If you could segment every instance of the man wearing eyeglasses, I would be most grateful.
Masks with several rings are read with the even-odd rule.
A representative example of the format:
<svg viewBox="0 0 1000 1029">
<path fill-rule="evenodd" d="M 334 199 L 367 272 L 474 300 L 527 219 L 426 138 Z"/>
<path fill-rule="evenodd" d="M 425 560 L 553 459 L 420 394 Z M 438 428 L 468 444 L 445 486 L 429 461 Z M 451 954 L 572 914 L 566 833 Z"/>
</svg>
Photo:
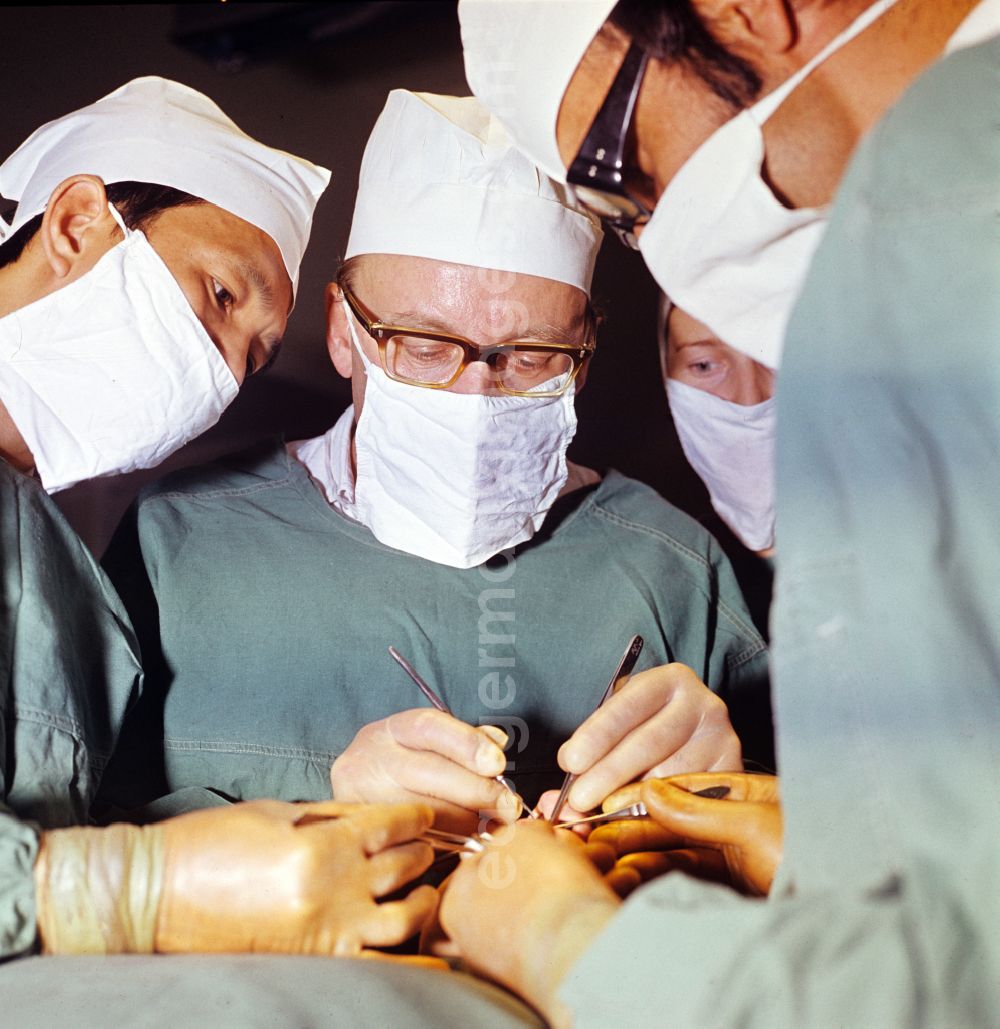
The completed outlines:
<svg viewBox="0 0 1000 1029">
<path fill-rule="evenodd" d="M 613 471 L 602 477 L 565 459 L 577 423 L 574 403 L 597 343 L 588 293 L 600 228 L 515 149 L 475 99 L 392 92 L 366 149 L 346 263 L 327 291 L 328 347 L 336 369 L 351 380 L 354 404 L 327 433 L 174 478 L 145 496 L 109 551 L 108 565 L 139 627 L 150 686 L 124 733 L 125 744 L 107 778 L 106 799 L 127 808 L 161 796 L 157 811 L 248 796 L 329 797 L 361 801 L 419 796 L 434 808 L 438 827 L 473 830 L 483 817 L 513 819 L 570 771 L 579 773 L 568 809 L 590 810 L 614 788 L 652 771 L 741 768 L 741 744 L 730 722 L 767 718 L 765 648 L 751 623 L 727 561 L 710 535 L 647 488 Z M 589 721 L 624 645 L 638 632 L 646 646 L 629 684 Z M 434 710 L 387 652 L 392 646 L 411 662 L 451 711 Z M 506 771 L 520 798 L 496 779 Z"/>
<path fill-rule="evenodd" d="M 500 118 L 520 148 L 555 180 L 567 182 L 580 203 L 605 221 L 625 243 L 641 251 L 651 272 L 670 300 L 734 347 L 774 370 L 779 364 L 787 320 L 824 227 L 829 204 L 857 144 L 919 73 L 948 49 L 963 45 L 962 21 L 989 22 L 991 1 L 871 0 L 789 4 L 776 0 L 754 3 L 658 0 L 462 0 L 460 11 L 467 77 L 475 95 Z M 972 25 L 970 41 L 983 37 Z"/>
<path fill-rule="evenodd" d="M 711 323 L 678 288 L 686 275 L 702 284 L 723 340 L 750 351 L 734 330 L 762 324 L 753 305 L 786 291 L 789 300 L 758 341 L 778 355 L 792 299 L 778 408 L 777 599 L 772 620 L 777 731 L 783 777 L 779 818 L 776 780 L 752 777 L 719 801 L 687 793 L 704 779 L 641 786 L 641 797 L 660 827 L 621 824 L 598 832 L 626 851 L 627 836 L 666 836 L 665 846 L 707 844 L 753 899 L 675 874 L 642 889 L 621 908 L 577 852 L 533 826 L 520 827 L 504 853 L 522 872 L 507 891 L 478 889 L 474 864 L 464 864 L 443 902 L 442 922 L 469 962 L 518 990 L 555 1021 L 640 1023 L 651 1010 L 667 1010 L 678 1025 L 992 1025 L 1000 1018 L 1000 897 L 993 885 L 1000 821 L 996 789 L 1000 619 L 996 506 L 1000 426 L 997 419 L 1000 238 L 995 230 L 1000 171 L 996 110 L 1000 45 L 1000 3 L 986 2 L 692 3 L 621 3 L 611 16 L 604 85 L 591 90 L 592 111 L 601 106 L 643 19 L 684 25 L 671 54 L 650 62 L 664 84 L 679 80 L 712 53 L 706 72 L 733 71 L 732 57 L 757 76 L 761 101 L 669 167 L 670 133 L 693 118 L 694 101 L 648 93 L 646 130 L 660 128 L 659 143 L 643 131 L 641 91 L 634 154 L 659 161 L 656 208 L 639 239 L 661 248 L 649 265 L 676 302 Z M 522 18 L 542 8 L 585 34 L 561 82 L 536 74 L 550 54 L 517 73 L 555 93 L 548 134 L 562 161 L 564 88 L 612 3 L 480 5 Z M 546 32 L 523 36 L 496 20 L 489 55 L 498 69 Z M 500 910 L 532 912 L 492 940 L 481 930 Z M 847 168 L 821 242 L 815 229 L 860 136 L 870 129 Z M 791 92 L 778 86 L 802 60 L 823 62 Z M 750 302 L 726 332 L 718 321 L 736 299 Z M 803 248 L 775 259 L 800 234 Z M 510 95 L 495 102 L 517 119 Z M 580 140 L 591 116 L 577 112 Z"/>
</svg>

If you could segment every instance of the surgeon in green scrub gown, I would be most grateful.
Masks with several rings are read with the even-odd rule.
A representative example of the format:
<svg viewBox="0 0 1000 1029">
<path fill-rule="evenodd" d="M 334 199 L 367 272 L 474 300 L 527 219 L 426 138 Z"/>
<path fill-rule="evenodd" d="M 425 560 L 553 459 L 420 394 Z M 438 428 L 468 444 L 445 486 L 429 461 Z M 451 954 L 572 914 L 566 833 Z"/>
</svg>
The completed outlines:
<svg viewBox="0 0 1000 1029">
<path fill-rule="evenodd" d="M 776 712 L 785 826 L 784 858 L 768 899 L 752 899 L 675 874 L 642 888 L 620 910 L 570 856 L 546 861 L 544 875 L 532 873 L 552 837 L 523 848 L 518 885 L 509 890 L 475 889 L 473 867 L 441 918 L 481 966 L 541 1002 L 568 969 L 550 1014 L 572 1015 L 575 1025 L 643 1024 L 653 1012 L 679 1025 L 995 1025 L 1000 1019 L 1000 898 L 994 878 L 1000 835 L 997 742 L 1000 737 L 1000 542 L 996 531 L 1000 437 L 997 341 L 1000 330 L 1000 242 L 996 222 L 1000 161 L 996 98 L 1000 95 L 1000 10 L 985 2 L 972 12 L 948 55 L 924 74 L 886 115 L 852 162 L 790 326 L 782 375 L 779 423 L 777 608 L 773 622 Z M 493 896 L 507 914 L 506 932 L 480 948 L 474 922 L 489 919 Z M 552 956 L 546 984 L 519 963 L 529 946 Z M 554 927 L 561 909 L 569 920 L 543 942 L 539 904 Z M 521 906 L 535 915 L 523 934 L 511 913 Z M 559 882 L 574 876 L 574 886 L 561 898 Z"/>
<path fill-rule="evenodd" d="M 327 434 L 313 440 L 275 446 L 172 477 L 144 493 L 113 542 L 105 561 L 140 631 L 149 684 L 106 781 L 105 799 L 152 818 L 186 807 L 266 795 L 292 800 L 328 797 L 339 799 L 377 801 L 422 799 L 453 829 L 475 828 L 481 812 L 505 806 L 497 768 L 477 766 L 478 726 L 497 726 L 507 734 L 507 774 L 530 805 L 560 784 L 564 769 L 581 772 L 569 804 L 586 811 L 612 790 L 645 774 L 742 767 L 739 741 L 730 725 L 769 728 L 766 657 L 726 558 L 711 535 L 648 488 L 611 470 L 604 476 L 561 459 L 575 426 L 574 395 L 586 375 L 589 353 L 563 396 L 503 394 L 496 384 L 525 391 L 571 367 L 566 350 L 542 350 L 545 340 L 592 343 L 587 293 L 601 230 L 510 145 L 474 100 L 394 91 L 368 143 L 345 268 L 327 295 L 328 345 L 337 371 L 352 378 L 354 404 Z M 487 341 L 496 324 L 498 356 L 525 377 L 544 359 L 534 381 L 493 380 L 503 366 L 474 359 L 446 392 L 412 383 L 444 346 L 422 330 Z M 638 632 L 646 642 L 632 680 L 589 726 L 576 734 L 598 701 L 628 641 Z M 387 652 L 396 647 L 439 692 L 455 717 L 433 711 Z M 411 328 L 390 333 L 380 360 L 374 320 Z"/>
<path fill-rule="evenodd" d="M 211 308 L 199 329 L 183 285 L 208 248 L 219 261 L 253 263 L 283 310 L 291 302 L 295 239 L 304 247 L 313 206 L 327 173 L 291 155 L 276 153 L 239 132 L 209 99 L 173 82 L 147 77 L 39 131 L 0 170 L 0 191 L 21 203 L 0 255 L 0 737 L 0 959 L 17 958 L 0 966 L 5 1023 L 89 1025 L 210 1022 L 215 1025 L 420 1023 L 413 1010 L 428 1011 L 426 1024 L 440 1024 L 446 1013 L 472 1023 L 529 1024 L 535 1021 L 525 1007 L 482 984 L 443 971 L 403 967 L 393 962 L 236 956 L 169 959 L 108 956 L 129 950 L 284 950 L 294 953 L 354 953 L 388 929 L 382 943 L 399 941 L 417 929 L 433 905 L 432 891 L 413 891 L 401 905 L 371 903 L 420 871 L 432 857 L 424 844 L 393 848 L 427 826 L 431 813 L 401 805 L 389 810 L 259 803 L 173 820 L 152 831 L 129 825 L 89 828 L 89 810 L 130 698 L 142 687 L 138 648 L 124 608 L 88 551 L 62 518 L 43 487 L 80 479 L 115 460 L 147 461 L 149 446 L 165 449 L 212 406 L 197 386 L 199 369 L 187 366 L 188 395 L 165 391 L 178 404 L 158 423 L 158 405 L 173 358 L 150 337 L 163 322 L 180 358 L 239 380 L 261 357 L 256 340 L 284 327 L 260 320 L 253 303 L 241 310 L 238 327 L 217 325 Z M 173 187 L 117 180 L 116 172 L 160 174 L 163 155 L 171 167 L 205 177 L 205 163 L 225 159 L 230 189 L 253 188 L 266 162 L 269 187 L 255 217 L 286 229 L 284 253 L 255 224 Z M 159 374 L 135 375 L 136 366 L 107 356 L 123 337 L 133 358 L 155 352 Z M 135 402 L 145 411 L 126 436 L 104 433 L 101 425 Z M 128 319 L 150 295 L 158 301 L 137 326 Z M 195 138 L 201 142 L 199 159 L 181 162 Z M 108 382 L 104 392 L 80 387 L 95 376 Z M 67 174 L 63 161 L 104 174 Z M 94 433 L 71 431 L 82 415 Z"/>
</svg>

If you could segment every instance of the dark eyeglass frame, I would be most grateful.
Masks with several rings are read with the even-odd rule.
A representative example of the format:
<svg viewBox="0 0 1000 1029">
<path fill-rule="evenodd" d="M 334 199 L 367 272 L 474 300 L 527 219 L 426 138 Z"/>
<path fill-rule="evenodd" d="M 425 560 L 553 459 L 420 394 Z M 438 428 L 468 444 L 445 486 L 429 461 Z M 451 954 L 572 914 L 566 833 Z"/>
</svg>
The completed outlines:
<svg viewBox="0 0 1000 1029">
<path fill-rule="evenodd" d="M 625 187 L 623 174 L 628 136 L 648 61 L 648 53 L 641 47 L 633 42 L 567 173 L 567 181 L 580 204 L 598 216 L 630 247 L 637 248 L 634 232 L 635 227 L 648 221 L 653 212 Z M 610 216 L 588 200 L 588 192 L 596 194 L 618 213 Z"/>
<path fill-rule="evenodd" d="M 575 380 L 585 362 L 593 355 L 596 345 L 593 325 L 589 326 L 587 331 L 589 338 L 583 345 L 554 343 L 529 340 L 519 340 L 482 348 L 465 337 L 432 330 L 418 329 L 383 322 L 374 317 L 349 288 L 341 284 L 340 289 L 349 308 L 378 347 L 381 368 L 392 380 L 426 389 L 447 389 L 458 380 L 470 363 L 481 361 L 487 363 L 493 373 L 496 386 L 506 395 L 543 398 L 563 395 Z M 463 359 L 453 376 L 445 382 L 429 383 L 411 379 L 397 374 L 390 369 L 386 354 L 386 348 L 391 337 L 399 335 L 458 345 L 463 349 Z M 526 350 L 543 350 L 564 352 L 574 363 L 564 384 L 558 390 L 538 391 L 513 390 L 504 386 L 495 366 L 497 358 L 506 353 Z"/>
</svg>

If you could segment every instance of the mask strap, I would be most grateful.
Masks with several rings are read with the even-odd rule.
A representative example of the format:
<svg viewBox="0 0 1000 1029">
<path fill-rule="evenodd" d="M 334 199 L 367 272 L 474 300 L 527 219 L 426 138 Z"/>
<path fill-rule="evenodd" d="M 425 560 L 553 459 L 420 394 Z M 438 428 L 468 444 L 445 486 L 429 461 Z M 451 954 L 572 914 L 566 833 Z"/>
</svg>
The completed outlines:
<svg viewBox="0 0 1000 1029">
<path fill-rule="evenodd" d="M 113 203 L 108 200 L 108 210 L 112 217 L 121 229 L 126 239 L 129 238 L 133 231 L 127 227 L 122 216 Z"/>
<path fill-rule="evenodd" d="M 836 36 L 812 58 L 788 79 L 748 109 L 757 124 L 763 124 L 806 77 L 827 58 L 846 45 L 895 5 L 898 0 L 878 0 L 863 12 L 849 25 Z"/>
<path fill-rule="evenodd" d="M 131 235 L 133 231 L 127 227 L 120 213 L 112 202 L 108 200 L 108 206 L 109 212 L 124 234 L 126 239 Z M 0 217 L 0 243 L 4 243 L 10 234 L 11 227 L 16 219 L 16 208 L 15 213 L 10 224 L 2 217 Z"/>
<path fill-rule="evenodd" d="M 362 349 L 358 335 L 354 326 L 354 315 L 342 294 L 340 300 L 343 305 L 352 342 L 360 357 L 367 376 L 372 363 Z"/>
</svg>

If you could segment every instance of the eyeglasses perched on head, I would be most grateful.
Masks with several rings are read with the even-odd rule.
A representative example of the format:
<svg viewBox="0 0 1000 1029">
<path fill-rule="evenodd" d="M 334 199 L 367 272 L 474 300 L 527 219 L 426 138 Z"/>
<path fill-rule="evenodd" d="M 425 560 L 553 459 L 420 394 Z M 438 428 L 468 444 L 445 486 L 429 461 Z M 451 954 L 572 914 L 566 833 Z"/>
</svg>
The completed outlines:
<svg viewBox="0 0 1000 1029">
<path fill-rule="evenodd" d="M 560 396 L 565 393 L 595 349 L 593 325 L 587 327 L 585 341 L 561 343 L 521 340 L 483 347 L 463 337 L 437 331 L 389 324 L 374 318 L 347 287 L 341 285 L 343 296 L 354 315 L 378 346 L 381 366 L 388 376 L 398 382 L 431 389 L 444 389 L 454 384 L 471 362 L 484 361 L 493 373 L 495 384 L 501 393 L 517 396 L 544 397 Z"/>
<path fill-rule="evenodd" d="M 648 59 L 646 51 L 637 45 L 632 44 L 567 173 L 567 182 L 579 203 L 601 219 L 631 248 L 638 248 L 633 229 L 649 220 L 652 212 L 624 186 L 625 153 L 630 128 Z"/>
</svg>

